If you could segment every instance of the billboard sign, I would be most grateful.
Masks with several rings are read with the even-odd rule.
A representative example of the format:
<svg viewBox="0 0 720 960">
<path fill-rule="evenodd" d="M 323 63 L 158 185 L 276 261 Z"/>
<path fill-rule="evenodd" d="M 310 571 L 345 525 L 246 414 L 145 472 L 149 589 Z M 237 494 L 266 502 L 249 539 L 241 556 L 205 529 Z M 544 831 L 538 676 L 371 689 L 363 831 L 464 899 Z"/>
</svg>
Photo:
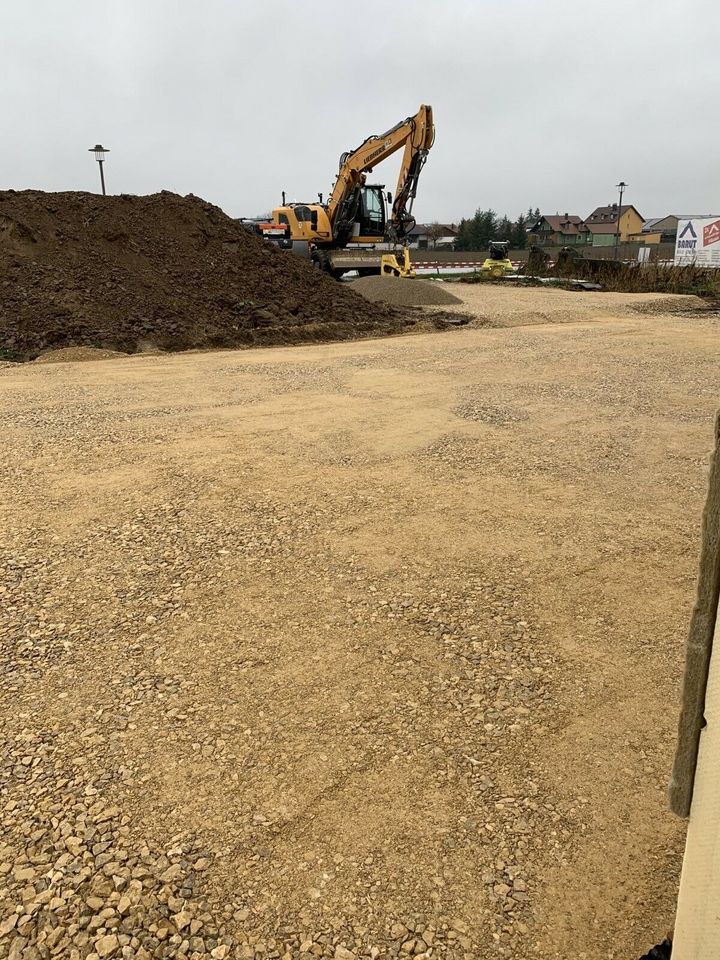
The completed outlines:
<svg viewBox="0 0 720 960">
<path fill-rule="evenodd" d="M 676 265 L 683 265 L 694 264 L 698 266 L 715 267 L 720 267 L 720 218 L 705 218 L 681 219 L 678 223 L 678 227 L 674 261 Z"/>
</svg>

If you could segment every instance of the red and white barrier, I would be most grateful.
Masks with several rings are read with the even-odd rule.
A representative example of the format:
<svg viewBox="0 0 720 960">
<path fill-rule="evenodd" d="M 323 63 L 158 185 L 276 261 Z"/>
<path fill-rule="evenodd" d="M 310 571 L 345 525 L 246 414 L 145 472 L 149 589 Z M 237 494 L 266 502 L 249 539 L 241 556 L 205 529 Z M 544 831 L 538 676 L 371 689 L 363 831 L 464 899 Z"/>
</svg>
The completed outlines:
<svg viewBox="0 0 720 960">
<path fill-rule="evenodd" d="M 480 261 L 447 262 L 427 261 L 420 261 L 412 260 L 412 265 L 415 270 L 433 270 L 443 272 L 451 272 L 455 270 L 472 270 L 479 271 L 485 261 L 484 259 Z M 522 261 L 511 261 L 513 267 L 516 271 L 522 265 Z"/>
</svg>

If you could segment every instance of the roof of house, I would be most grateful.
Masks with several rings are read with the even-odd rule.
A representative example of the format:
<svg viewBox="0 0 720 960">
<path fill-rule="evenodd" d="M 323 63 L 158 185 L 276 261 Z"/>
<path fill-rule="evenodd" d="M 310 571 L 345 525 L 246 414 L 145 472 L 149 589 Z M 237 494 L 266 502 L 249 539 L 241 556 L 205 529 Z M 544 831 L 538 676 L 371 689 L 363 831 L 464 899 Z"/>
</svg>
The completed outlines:
<svg viewBox="0 0 720 960">
<path fill-rule="evenodd" d="M 585 227 L 582 218 L 576 215 L 542 215 L 530 229 L 533 230 L 538 227 L 543 220 L 548 224 L 553 232 L 558 232 L 566 234 L 577 234 L 584 231 Z"/>
<path fill-rule="evenodd" d="M 655 226 L 668 218 L 667 216 L 664 217 L 652 218 L 645 221 L 640 231 L 646 233 L 649 232 L 653 232 Z"/>
<path fill-rule="evenodd" d="M 447 236 L 456 236 L 458 233 L 458 228 L 453 224 L 430 223 L 426 224 L 417 223 L 409 235 L 425 235 L 437 228 L 441 228 Z"/>
<path fill-rule="evenodd" d="M 667 221 L 675 221 L 675 228 L 677 227 L 677 223 L 681 220 L 708 219 L 716 217 L 720 217 L 720 214 L 711 214 L 705 213 L 692 215 L 688 214 L 669 214 L 662 217 L 654 218 L 645 221 L 642 228 L 642 232 L 648 232 L 661 231 L 658 225 L 663 224 Z M 668 223 L 664 232 L 671 233 L 673 229 Z"/>
<path fill-rule="evenodd" d="M 618 208 L 618 204 L 610 204 L 610 205 L 598 207 L 584 219 L 586 223 L 606 220 L 617 217 Z M 621 215 L 625 213 L 629 210 L 634 210 L 636 214 L 640 215 L 636 208 L 632 205 L 623 205 L 621 209 Z"/>
<path fill-rule="evenodd" d="M 595 233 L 615 233 L 616 224 L 616 220 L 618 213 L 618 208 L 617 204 L 613 204 L 606 206 L 597 208 L 585 219 L 585 223 L 590 232 Z M 643 219 L 638 210 L 632 205 L 623 205 L 620 212 L 621 216 L 630 210 L 633 210 L 641 220 Z"/>
</svg>

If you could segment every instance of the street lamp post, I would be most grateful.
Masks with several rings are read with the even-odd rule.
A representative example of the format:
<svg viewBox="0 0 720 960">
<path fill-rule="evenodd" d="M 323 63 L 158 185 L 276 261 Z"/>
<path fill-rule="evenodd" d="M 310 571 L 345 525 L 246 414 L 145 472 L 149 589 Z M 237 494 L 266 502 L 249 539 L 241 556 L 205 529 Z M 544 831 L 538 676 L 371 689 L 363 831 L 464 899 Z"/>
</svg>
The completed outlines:
<svg viewBox="0 0 720 960">
<path fill-rule="evenodd" d="M 103 165 L 104 161 L 104 155 L 109 152 L 109 148 L 105 148 L 100 144 L 96 144 L 93 148 L 89 148 L 89 152 L 93 152 L 95 154 L 95 158 L 99 165 L 102 191 L 104 197 L 106 193 Z"/>
<path fill-rule="evenodd" d="M 618 257 L 618 249 L 620 230 L 620 220 L 622 213 L 622 200 L 624 191 L 629 185 L 622 181 L 615 186 L 619 189 L 619 201 L 617 218 L 615 235 L 614 258 L 616 261 Z"/>
</svg>

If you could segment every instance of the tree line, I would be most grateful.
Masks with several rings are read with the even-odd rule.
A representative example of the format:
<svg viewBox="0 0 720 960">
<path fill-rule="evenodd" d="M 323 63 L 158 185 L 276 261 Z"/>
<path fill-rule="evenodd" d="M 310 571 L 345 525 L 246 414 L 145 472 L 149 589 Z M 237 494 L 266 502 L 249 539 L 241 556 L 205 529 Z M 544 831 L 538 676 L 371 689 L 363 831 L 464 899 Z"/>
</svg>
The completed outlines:
<svg viewBox="0 0 720 960">
<path fill-rule="evenodd" d="M 540 217 L 539 207 L 534 210 L 530 207 L 525 215 L 521 213 L 513 222 L 506 216 L 499 217 L 493 209 L 478 209 L 473 217 L 461 219 L 456 246 L 456 250 L 476 251 L 487 250 L 489 243 L 494 240 L 509 240 L 511 249 L 524 249 L 527 245 L 527 228 Z"/>
</svg>

